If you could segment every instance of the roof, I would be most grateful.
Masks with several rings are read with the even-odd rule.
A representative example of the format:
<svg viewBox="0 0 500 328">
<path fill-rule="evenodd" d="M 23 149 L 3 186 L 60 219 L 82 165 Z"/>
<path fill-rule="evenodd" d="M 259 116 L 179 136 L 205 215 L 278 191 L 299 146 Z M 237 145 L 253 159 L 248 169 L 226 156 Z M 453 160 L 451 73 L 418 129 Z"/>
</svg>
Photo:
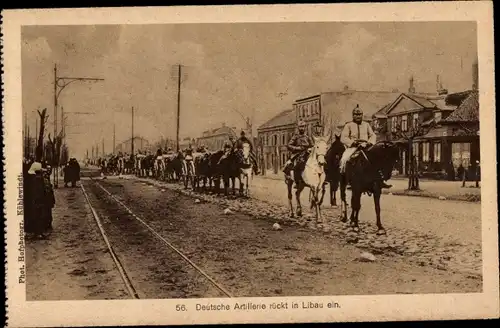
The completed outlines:
<svg viewBox="0 0 500 328">
<path fill-rule="evenodd" d="M 364 120 L 369 121 L 371 120 L 373 115 L 378 112 L 383 108 L 392 103 L 400 94 L 400 92 L 376 91 L 364 91 L 348 90 L 350 91 L 336 92 L 331 92 L 322 94 L 322 119 L 323 123 L 326 127 L 325 131 L 326 135 L 330 132 L 338 133 L 337 128 L 352 120 L 352 110 L 358 105 L 363 110 Z M 335 131 L 328 131 L 332 129 Z"/>
<path fill-rule="evenodd" d="M 227 134 L 236 135 L 236 133 L 231 127 L 225 126 L 221 126 L 223 127 L 216 128 L 211 130 L 207 135 L 203 135 L 197 139 L 199 139 L 208 138 L 216 135 Z"/>
<path fill-rule="evenodd" d="M 460 105 L 453 113 L 444 120 L 446 122 L 475 122 L 479 121 L 479 95 L 477 91 L 472 91 L 469 95 Z"/>
<path fill-rule="evenodd" d="M 398 113 L 402 113 L 415 110 L 424 109 L 451 111 L 455 110 L 458 107 L 455 104 L 448 102 L 448 96 L 444 95 L 411 94 L 405 93 L 401 93 L 394 101 L 387 106 L 382 108 L 374 114 L 374 117 L 381 118 L 385 118 L 401 103 L 403 107 L 399 108 Z"/>
<path fill-rule="evenodd" d="M 292 109 L 288 109 L 286 110 L 281 112 L 263 124 L 258 128 L 258 130 L 275 127 L 293 124 L 295 124 L 296 118 L 296 114 L 294 110 Z"/>
</svg>

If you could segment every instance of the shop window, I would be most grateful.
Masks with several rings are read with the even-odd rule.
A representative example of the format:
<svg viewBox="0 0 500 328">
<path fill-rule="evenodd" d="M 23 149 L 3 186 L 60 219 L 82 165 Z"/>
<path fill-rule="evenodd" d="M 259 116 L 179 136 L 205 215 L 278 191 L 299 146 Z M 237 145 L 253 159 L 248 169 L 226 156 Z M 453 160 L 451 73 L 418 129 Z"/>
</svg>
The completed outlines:
<svg viewBox="0 0 500 328">
<path fill-rule="evenodd" d="M 471 144 L 469 143 L 452 143 L 452 160 L 455 167 L 459 167 L 461 163 L 463 167 L 468 167 L 470 164 L 470 148 Z"/>
<path fill-rule="evenodd" d="M 433 161 L 436 163 L 440 163 L 441 161 L 441 143 L 439 142 L 435 142 L 433 146 Z"/>
<path fill-rule="evenodd" d="M 422 143 L 422 161 L 425 162 L 429 162 L 430 160 L 430 144 L 429 142 L 426 142 Z"/>
</svg>

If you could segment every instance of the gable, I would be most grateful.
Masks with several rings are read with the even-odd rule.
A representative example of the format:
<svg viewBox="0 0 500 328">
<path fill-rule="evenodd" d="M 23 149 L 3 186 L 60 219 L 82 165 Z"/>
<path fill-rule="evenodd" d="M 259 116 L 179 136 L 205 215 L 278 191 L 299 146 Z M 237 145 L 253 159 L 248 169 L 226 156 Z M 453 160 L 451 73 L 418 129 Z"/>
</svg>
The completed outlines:
<svg viewBox="0 0 500 328">
<path fill-rule="evenodd" d="M 393 104 L 391 109 L 388 111 L 388 115 L 393 115 L 407 112 L 411 111 L 420 110 L 424 109 L 424 107 L 418 103 L 411 99 L 403 95 L 400 99 Z"/>
</svg>

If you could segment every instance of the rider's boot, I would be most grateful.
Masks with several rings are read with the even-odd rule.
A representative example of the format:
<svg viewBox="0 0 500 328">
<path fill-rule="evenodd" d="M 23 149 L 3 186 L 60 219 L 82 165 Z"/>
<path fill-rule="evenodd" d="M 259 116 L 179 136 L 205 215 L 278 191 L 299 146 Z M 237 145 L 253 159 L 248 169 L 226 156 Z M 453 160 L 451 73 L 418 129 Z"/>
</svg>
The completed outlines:
<svg viewBox="0 0 500 328">
<path fill-rule="evenodd" d="M 381 188 L 386 189 L 388 189 L 392 187 L 392 185 L 390 185 L 384 182 L 385 178 L 382 171 L 380 170 L 378 170 L 378 174 L 379 174 Z"/>
</svg>

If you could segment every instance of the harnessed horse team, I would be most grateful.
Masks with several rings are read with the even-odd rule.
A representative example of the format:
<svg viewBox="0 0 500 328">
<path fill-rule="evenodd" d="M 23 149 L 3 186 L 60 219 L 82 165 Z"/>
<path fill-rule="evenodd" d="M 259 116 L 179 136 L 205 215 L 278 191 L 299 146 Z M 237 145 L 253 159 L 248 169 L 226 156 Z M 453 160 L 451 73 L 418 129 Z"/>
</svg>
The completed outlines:
<svg viewBox="0 0 500 328">
<path fill-rule="evenodd" d="M 363 121 L 363 113 L 358 105 L 353 111 L 353 121 L 346 124 L 340 136 L 334 135 L 333 142 L 329 141 L 332 136 L 319 136 L 309 137 L 305 132 L 305 122 L 298 121 L 298 132 L 293 136 L 288 144 L 288 150 L 292 153 L 283 170 L 287 187 L 291 217 L 303 215 L 299 196 L 306 187 L 310 189 L 310 207 L 315 209 L 317 223 L 322 221 L 320 208 L 323 202 L 326 190 L 326 184 L 330 184 L 330 204 L 337 207 L 336 192 L 340 186 L 341 206 L 341 222 L 347 222 L 347 212 L 346 189 L 351 189 L 351 206 L 350 223 L 354 231 L 359 231 L 358 220 L 361 203 L 361 194 L 366 193 L 374 197 L 378 234 L 386 234 L 380 219 L 380 198 L 382 189 L 392 187 L 384 182 L 391 177 L 393 167 L 399 158 L 399 143 L 386 141 L 376 142 L 376 136 L 368 123 Z M 151 177 L 169 182 L 183 182 L 186 189 L 190 186 L 195 191 L 214 191 L 218 194 L 223 192 L 227 197 L 230 184 L 233 192 L 236 196 L 235 180 L 239 179 L 240 195 L 249 196 L 250 188 L 253 174 L 259 174 L 251 143 L 242 133 L 241 138 L 236 141 L 232 138 L 224 145 L 224 149 L 212 152 L 207 150 L 202 146 L 194 150 L 190 144 L 188 149 L 175 153 L 170 148 L 166 151 L 158 150 L 155 157 L 151 152 L 140 153 L 135 156 L 116 156 L 111 158 L 106 169 L 112 168 L 118 174 L 135 174 L 142 177 Z M 297 206 L 294 212 L 292 198 L 293 187 L 295 191 Z"/>
</svg>

